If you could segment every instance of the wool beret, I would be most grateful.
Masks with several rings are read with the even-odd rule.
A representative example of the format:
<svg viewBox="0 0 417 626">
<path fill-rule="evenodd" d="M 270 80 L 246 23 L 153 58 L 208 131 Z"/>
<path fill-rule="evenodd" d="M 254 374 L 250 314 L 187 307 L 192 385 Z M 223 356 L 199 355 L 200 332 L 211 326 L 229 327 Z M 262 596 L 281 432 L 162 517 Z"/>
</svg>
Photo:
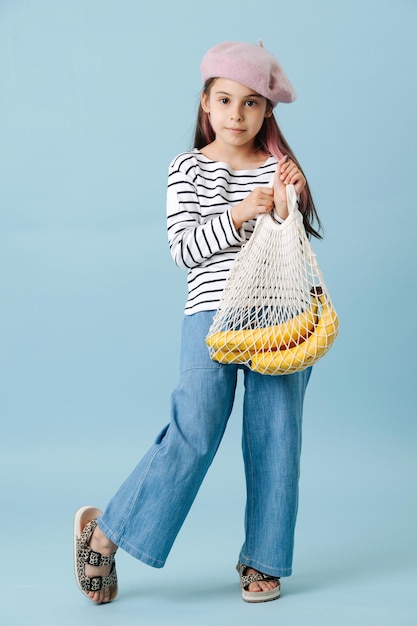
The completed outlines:
<svg viewBox="0 0 417 626">
<path fill-rule="evenodd" d="M 202 60 L 200 69 L 204 84 L 209 78 L 223 78 L 235 81 L 249 87 L 269 100 L 275 107 L 279 102 L 288 103 L 293 102 L 296 98 L 295 92 L 284 71 L 275 57 L 264 48 L 260 40 L 259 45 L 248 43 L 228 41 L 216 45 L 208 50 Z"/>
</svg>

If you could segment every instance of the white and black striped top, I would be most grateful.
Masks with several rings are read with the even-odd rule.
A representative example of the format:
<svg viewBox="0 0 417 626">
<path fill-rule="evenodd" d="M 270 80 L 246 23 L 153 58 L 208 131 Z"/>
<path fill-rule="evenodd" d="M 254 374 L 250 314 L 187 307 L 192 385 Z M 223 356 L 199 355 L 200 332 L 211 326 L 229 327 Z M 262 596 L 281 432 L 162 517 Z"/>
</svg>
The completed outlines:
<svg viewBox="0 0 417 626">
<path fill-rule="evenodd" d="M 268 185 L 277 165 L 276 157 L 269 157 L 262 167 L 252 170 L 233 170 L 225 162 L 211 161 L 195 149 L 178 155 L 169 166 L 167 197 L 167 218 L 168 238 L 172 257 L 177 265 L 188 270 L 188 297 L 185 308 L 185 314 L 189 315 L 197 312 L 217 309 L 222 292 L 230 269 L 242 245 L 248 241 L 254 229 L 255 221 L 245 222 L 240 230 L 236 231 L 232 221 L 230 211 L 232 206 L 242 201 L 255 187 Z"/>
</svg>

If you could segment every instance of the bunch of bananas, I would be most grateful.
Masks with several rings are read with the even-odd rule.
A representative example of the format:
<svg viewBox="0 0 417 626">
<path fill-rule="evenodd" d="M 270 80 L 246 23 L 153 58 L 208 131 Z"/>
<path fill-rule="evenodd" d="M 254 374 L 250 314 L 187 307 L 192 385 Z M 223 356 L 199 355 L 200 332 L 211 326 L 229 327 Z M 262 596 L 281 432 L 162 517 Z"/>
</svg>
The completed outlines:
<svg viewBox="0 0 417 626">
<path fill-rule="evenodd" d="M 207 337 L 206 342 L 210 350 L 212 359 L 222 363 L 248 363 L 252 370 L 264 374 L 287 374 L 304 369 L 312 365 L 329 350 L 338 332 L 338 318 L 335 310 L 328 302 L 321 288 L 316 286 L 312 291 L 312 302 L 310 307 L 294 317 L 283 323 L 265 328 L 221 331 Z"/>
</svg>

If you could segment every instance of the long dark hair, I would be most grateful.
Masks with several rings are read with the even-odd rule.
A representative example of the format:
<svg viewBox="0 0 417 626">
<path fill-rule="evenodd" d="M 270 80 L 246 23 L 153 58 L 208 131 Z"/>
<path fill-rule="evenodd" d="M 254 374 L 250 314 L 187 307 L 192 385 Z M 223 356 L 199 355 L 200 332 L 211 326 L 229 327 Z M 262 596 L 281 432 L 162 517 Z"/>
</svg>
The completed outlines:
<svg viewBox="0 0 417 626">
<path fill-rule="evenodd" d="M 288 155 L 291 160 L 295 162 L 298 168 L 304 173 L 299 163 L 279 127 L 273 114 L 269 117 L 266 117 L 260 130 L 255 140 L 256 147 L 261 151 L 281 159 L 284 155 Z M 305 229 L 309 236 L 313 236 L 320 239 L 323 237 L 320 233 L 322 226 L 316 210 L 308 182 L 307 182 L 300 195 L 299 209 L 303 216 L 303 221 Z M 200 101 L 194 135 L 194 148 L 201 149 L 215 140 L 215 134 L 210 122 L 209 116 L 203 109 Z M 210 89 L 216 78 L 210 78 L 204 85 L 203 92 L 209 96 Z M 317 225 L 317 228 L 313 227 L 314 221 Z M 268 106 L 273 106 L 268 102 Z"/>
</svg>

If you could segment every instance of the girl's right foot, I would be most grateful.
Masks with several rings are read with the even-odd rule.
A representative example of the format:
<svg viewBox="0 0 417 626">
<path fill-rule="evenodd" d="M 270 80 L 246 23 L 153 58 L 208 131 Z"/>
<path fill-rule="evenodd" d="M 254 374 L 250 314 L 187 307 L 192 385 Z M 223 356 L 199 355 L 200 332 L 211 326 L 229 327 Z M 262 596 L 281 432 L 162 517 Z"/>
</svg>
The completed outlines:
<svg viewBox="0 0 417 626">
<path fill-rule="evenodd" d="M 92 550 L 104 556 L 114 555 L 117 550 L 117 546 L 108 539 L 97 526 L 96 526 L 91 537 L 89 545 Z M 88 596 L 94 603 L 107 603 L 115 599 L 118 590 L 111 586 L 105 586 L 99 591 L 89 591 Z M 101 577 L 105 578 L 109 576 L 114 565 L 105 565 L 95 566 L 85 563 L 85 575 L 90 578 L 97 577 Z"/>
<path fill-rule="evenodd" d="M 118 547 L 106 537 L 97 525 L 96 518 L 103 514 L 100 510 L 93 507 L 84 507 L 76 512 L 74 525 L 75 571 L 78 587 L 96 604 L 107 603 L 115 599 L 118 590 L 114 556 Z"/>
</svg>

